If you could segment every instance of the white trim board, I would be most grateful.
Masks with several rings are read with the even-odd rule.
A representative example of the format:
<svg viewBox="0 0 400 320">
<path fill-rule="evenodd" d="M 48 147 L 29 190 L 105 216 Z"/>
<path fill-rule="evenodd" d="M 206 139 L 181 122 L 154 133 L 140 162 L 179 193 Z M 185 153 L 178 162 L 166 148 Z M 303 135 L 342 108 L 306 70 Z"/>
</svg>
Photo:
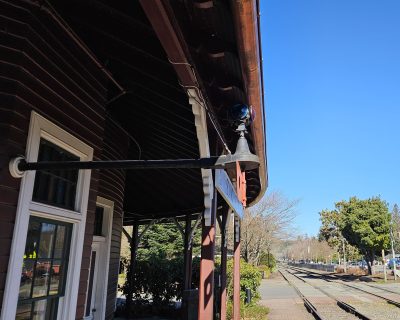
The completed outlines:
<svg viewBox="0 0 400 320">
<path fill-rule="evenodd" d="M 206 106 L 201 102 L 202 100 L 195 89 L 188 89 L 187 91 L 189 98 L 189 102 L 192 106 L 192 111 L 194 115 L 195 119 L 196 132 L 199 146 L 199 153 L 201 158 L 206 158 L 210 157 L 210 153 L 208 133 L 207 128 L 207 121 Z M 204 202 L 204 207 L 205 207 L 203 216 L 204 216 L 206 226 L 211 226 L 211 213 L 212 201 L 214 193 L 213 184 L 212 170 L 208 169 L 201 169 L 202 178 L 203 182 Z"/>
</svg>

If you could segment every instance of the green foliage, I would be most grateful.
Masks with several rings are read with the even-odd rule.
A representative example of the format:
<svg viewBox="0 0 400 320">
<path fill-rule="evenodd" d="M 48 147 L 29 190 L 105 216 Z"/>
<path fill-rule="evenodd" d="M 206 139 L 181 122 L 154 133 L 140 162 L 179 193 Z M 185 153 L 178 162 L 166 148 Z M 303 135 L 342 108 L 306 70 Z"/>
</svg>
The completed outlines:
<svg viewBox="0 0 400 320">
<path fill-rule="evenodd" d="M 182 294 L 183 282 L 183 252 L 184 248 L 182 236 L 176 225 L 171 223 L 165 224 L 156 224 L 150 227 L 144 234 L 139 245 L 134 271 L 133 278 L 130 277 L 129 259 L 124 260 L 125 267 L 128 272 L 125 283 L 122 287 L 124 293 L 128 296 L 132 291 L 133 297 L 137 301 L 153 299 L 153 305 L 165 305 L 174 298 L 180 298 Z M 193 252 L 199 249 L 199 240 L 200 232 L 197 233 L 193 241 Z M 197 280 L 196 287 L 198 283 L 198 270 L 193 277 L 193 281 Z M 198 261 L 195 260 L 193 263 L 195 271 L 199 266 Z M 139 233 L 143 232 L 144 227 L 140 227 Z"/>
<path fill-rule="evenodd" d="M 178 229 L 175 224 L 167 223 L 169 224 L 155 224 L 148 229 L 142 237 L 138 251 L 138 260 L 148 259 L 150 257 L 155 257 L 153 256 L 169 259 L 182 254 L 183 248 L 183 240 L 181 235 Z"/>
<path fill-rule="evenodd" d="M 340 219 L 340 215 L 338 211 L 334 210 L 323 210 L 319 213 L 320 217 L 321 225 L 318 237 L 320 241 L 326 240 L 332 248 L 340 246 L 341 236 Z"/>
<path fill-rule="evenodd" d="M 138 303 L 142 301 L 142 307 L 149 304 L 145 301 L 152 299 L 153 301 L 152 307 L 157 306 L 165 306 L 174 298 L 180 299 L 182 294 L 183 282 L 183 244 L 181 235 L 175 224 L 166 224 L 162 225 L 155 225 L 148 229 L 142 238 L 140 243 L 132 281 L 130 282 L 129 259 L 126 262 L 128 273 L 126 278 L 127 280 L 122 288 L 125 294 L 132 292 L 135 300 L 135 304 L 129 312 L 134 312 L 134 308 L 138 308 Z M 251 288 L 253 305 L 260 297 L 258 291 L 261 281 L 261 275 L 259 269 L 241 260 L 240 271 L 241 276 L 240 283 L 240 293 L 241 301 L 245 301 L 245 292 L 246 288 Z M 227 265 L 227 290 L 228 298 L 232 299 L 233 291 L 233 283 L 232 279 L 233 271 L 233 260 L 229 259 Z M 192 288 L 198 287 L 199 280 L 200 258 L 194 258 L 192 264 Z M 254 313 L 254 317 L 245 319 L 260 319 L 255 316 L 258 314 L 265 314 L 265 308 L 250 307 L 248 306 L 244 309 L 251 315 Z M 220 266 L 220 259 L 216 258 L 215 283 L 218 283 L 218 277 Z M 193 244 L 198 246 L 200 241 L 195 239 Z M 197 232 L 197 238 L 201 233 Z"/>
<path fill-rule="evenodd" d="M 324 210 L 320 212 L 320 219 L 322 224 L 319 234 L 319 238 L 327 241 L 330 246 L 335 248 L 343 255 L 342 244 L 343 238 L 347 240 L 346 247 L 346 251 L 348 258 L 353 259 L 359 258 L 359 252 L 362 252 L 367 262 L 369 262 L 369 272 L 371 272 L 371 267 L 375 254 L 380 254 L 381 249 L 387 249 L 390 243 L 389 233 L 390 225 L 390 216 L 387 204 L 378 197 L 374 197 L 366 200 L 361 200 L 355 197 L 351 197 L 348 201 L 340 201 L 335 204 L 337 210 Z"/>
<path fill-rule="evenodd" d="M 271 273 L 271 269 L 268 266 L 264 265 L 258 265 L 257 268 L 261 274 L 262 271 L 264 273 L 264 277 L 265 279 L 269 278 Z"/>
<path fill-rule="evenodd" d="M 246 288 L 250 288 L 252 295 L 252 303 L 256 302 L 260 299 L 260 295 L 258 289 L 261 283 L 261 275 L 258 268 L 244 261 L 244 259 L 240 259 L 240 295 L 241 301 L 244 301 L 246 296 Z M 233 259 L 230 259 L 227 263 L 227 281 L 228 285 L 227 290 L 227 295 L 229 299 L 233 299 Z"/>
<path fill-rule="evenodd" d="M 400 252 L 400 212 L 399 208 L 397 204 L 396 203 L 393 207 L 392 212 L 392 233 L 394 241 L 394 246 L 395 252 Z"/>
<path fill-rule="evenodd" d="M 260 256 L 259 264 L 267 266 L 270 270 L 274 270 L 276 267 L 276 260 L 274 256 L 274 255 L 269 252 L 262 252 Z"/>
<path fill-rule="evenodd" d="M 267 307 L 260 305 L 253 304 L 249 305 L 245 305 L 242 301 L 241 303 L 240 308 L 240 318 L 243 320 L 265 320 L 269 310 Z M 233 319 L 233 307 L 232 302 L 228 302 L 227 307 L 227 319 L 229 320 Z"/>
<path fill-rule="evenodd" d="M 126 295 L 129 291 L 130 285 L 133 292 L 133 297 L 137 300 L 149 299 L 151 297 L 154 305 L 159 305 L 166 304 L 171 301 L 174 297 L 180 298 L 182 293 L 183 273 L 183 259 L 180 257 L 169 259 L 154 255 L 147 259 L 137 260 L 134 270 L 133 281 L 131 285 L 128 280 L 123 287 L 123 290 Z M 127 279 L 129 279 L 129 270 Z"/>
<path fill-rule="evenodd" d="M 138 259 L 147 259 L 151 256 L 163 257 L 167 259 L 182 255 L 184 245 L 182 236 L 176 225 L 172 223 L 155 224 L 146 231 L 141 240 L 138 251 Z M 198 255 L 200 252 L 200 248 L 201 226 L 199 226 L 195 234 L 193 241 L 193 255 Z M 183 229 L 185 223 L 181 223 Z M 140 233 L 143 230 L 139 230 Z"/>
<path fill-rule="evenodd" d="M 354 197 L 347 201 L 342 201 L 337 203 L 336 205 L 342 216 L 342 231 L 343 235 L 349 243 L 358 247 L 363 252 L 370 251 L 375 254 L 379 254 L 382 249 L 388 249 L 390 242 L 389 232 L 390 226 L 390 216 L 387 204 L 379 198 L 373 198 L 365 200 L 360 200 Z"/>
<path fill-rule="evenodd" d="M 343 201 L 336 203 L 336 207 L 341 216 L 340 222 L 342 234 L 351 245 L 355 246 L 363 253 L 368 264 L 369 273 L 371 274 L 371 268 L 375 255 L 380 253 L 381 249 L 387 249 L 390 244 L 390 238 L 389 234 L 391 217 L 389 212 L 387 203 L 383 201 L 378 197 L 374 197 L 366 200 L 361 200 L 355 197 L 351 197 L 348 201 Z"/>
<path fill-rule="evenodd" d="M 339 254 L 336 258 L 338 259 L 340 255 L 343 255 L 343 245 L 344 237 L 342 233 L 343 224 L 342 220 L 343 214 L 342 216 L 338 210 L 323 210 L 319 213 L 320 217 L 321 225 L 318 237 L 318 241 L 326 241 L 330 247 L 336 249 Z M 345 249 L 348 260 L 359 260 L 361 257 L 360 253 L 357 247 L 345 242 Z"/>
</svg>

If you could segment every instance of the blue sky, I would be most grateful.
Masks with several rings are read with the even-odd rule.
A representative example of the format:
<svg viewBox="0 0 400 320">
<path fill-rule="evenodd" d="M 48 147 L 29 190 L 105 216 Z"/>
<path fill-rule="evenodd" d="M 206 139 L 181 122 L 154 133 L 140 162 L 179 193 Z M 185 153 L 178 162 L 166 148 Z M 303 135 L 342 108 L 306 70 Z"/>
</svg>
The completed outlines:
<svg viewBox="0 0 400 320">
<path fill-rule="evenodd" d="M 319 227 L 319 211 L 325 208 L 333 208 L 335 202 L 354 195 L 364 199 L 378 194 L 391 205 L 400 201 L 400 1 L 344 0 L 261 0 L 261 24 L 267 122 L 267 135 L 269 171 L 269 190 L 280 190 L 290 198 L 300 198 L 296 223 L 299 233 L 317 234 Z"/>
</svg>

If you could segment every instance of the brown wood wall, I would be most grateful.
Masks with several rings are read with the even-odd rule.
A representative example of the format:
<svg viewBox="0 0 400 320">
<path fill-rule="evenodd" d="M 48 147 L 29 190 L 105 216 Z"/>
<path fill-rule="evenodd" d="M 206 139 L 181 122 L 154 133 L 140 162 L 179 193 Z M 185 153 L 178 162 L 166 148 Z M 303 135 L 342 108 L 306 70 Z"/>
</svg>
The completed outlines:
<svg viewBox="0 0 400 320">
<path fill-rule="evenodd" d="M 125 171 L 121 170 L 107 170 L 105 171 L 100 171 L 100 179 L 98 195 L 114 202 L 114 206 L 110 254 L 108 285 L 107 296 L 106 315 L 105 319 L 112 319 L 115 305 L 119 268 L 120 256 L 121 238 L 123 218 L 123 206 L 125 182 Z M 128 152 L 129 140 L 121 129 L 113 121 L 107 120 L 105 128 L 105 134 L 103 154 L 103 159 L 107 160 L 126 159 Z"/>
<path fill-rule="evenodd" d="M 8 162 L 11 157 L 25 153 L 31 111 L 34 110 L 94 148 L 94 159 L 105 159 L 120 158 L 126 154 L 128 142 L 115 127 L 108 125 L 106 131 L 110 135 L 104 140 L 105 114 L 105 103 L 107 95 L 107 82 L 102 72 L 54 21 L 48 14 L 37 6 L 21 0 L 0 1 L 0 190 L 0 309 L 2 304 L 20 184 L 20 180 L 11 178 L 8 169 Z M 76 318 L 81 319 L 84 314 L 92 238 L 95 206 L 99 187 L 100 195 L 115 202 L 110 268 L 109 295 L 109 303 L 107 307 L 107 314 L 110 319 L 113 308 L 119 261 L 119 251 L 122 222 L 122 210 L 124 183 L 124 175 L 120 172 L 111 172 L 102 175 L 93 170 L 90 190 L 86 229 Z"/>
</svg>

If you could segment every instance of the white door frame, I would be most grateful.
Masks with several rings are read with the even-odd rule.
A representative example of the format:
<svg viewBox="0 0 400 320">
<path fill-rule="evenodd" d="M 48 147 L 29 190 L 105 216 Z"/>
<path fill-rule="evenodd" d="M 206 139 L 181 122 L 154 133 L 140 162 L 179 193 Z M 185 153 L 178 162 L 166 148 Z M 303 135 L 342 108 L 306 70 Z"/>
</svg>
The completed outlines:
<svg viewBox="0 0 400 320">
<path fill-rule="evenodd" d="M 101 197 L 97 197 L 96 205 L 104 208 L 102 232 L 105 236 L 93 236 L 92 250 L 96 250 L 96 258 L 92 290 L 93 289 L 91 302 L 95 301 L 96 312 L 83 319 L 88 320 L 103 320 L 105 316 L 107 302 L 108 282 L 109 273 L 110 253 L 112 230 L 113 213 L 114 207 L 114 202 Z M 100 282 L 96 280 L 100 278 Z M 88 291 L 86 296 L 88 296 Z M 85 310 L 86 312 L 86 305 Z"/>
</svg>

